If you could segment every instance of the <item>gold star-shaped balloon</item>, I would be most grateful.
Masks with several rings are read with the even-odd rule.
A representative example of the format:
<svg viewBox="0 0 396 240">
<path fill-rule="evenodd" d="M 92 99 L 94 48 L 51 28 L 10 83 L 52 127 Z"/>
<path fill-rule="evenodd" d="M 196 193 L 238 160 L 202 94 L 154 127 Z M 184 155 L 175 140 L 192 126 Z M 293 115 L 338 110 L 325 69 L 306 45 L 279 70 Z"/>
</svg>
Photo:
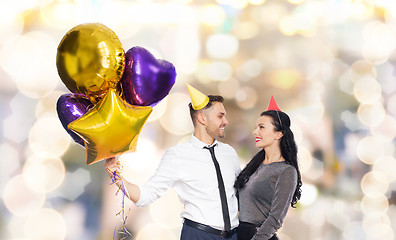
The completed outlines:
<svg viewBox="0 0 396 240">
<path fill-rule="evenodd" d="M 87 154 L 86 162 L 88 165 L 117 155 L 129 151 L 135 151 L 138 137 L 142 128 L 152 111 L 152 107 L 148 106 L 132 106 L 122 100 L 112 87 L 101 100 L 90 110 L 82 116 L 69 124 L 68 127 L 82 138 L 85 142 L 85 146 Z"/>
</svg>

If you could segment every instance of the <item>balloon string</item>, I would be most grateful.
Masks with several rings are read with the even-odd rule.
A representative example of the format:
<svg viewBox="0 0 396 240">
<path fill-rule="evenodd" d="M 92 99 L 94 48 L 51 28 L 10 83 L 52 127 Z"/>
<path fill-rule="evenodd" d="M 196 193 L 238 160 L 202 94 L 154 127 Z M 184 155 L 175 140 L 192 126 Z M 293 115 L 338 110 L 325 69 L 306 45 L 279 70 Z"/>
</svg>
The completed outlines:
<svg viewBox="0 0 396 240">
<path fill-rule="evenodd" d="M 126 222 L 127 218 L 125 214 L 125 195 L 126 197 L 125 190 L 125 186 L 121 178 L 117 173 L 117 171 L 113 171 L 112 174 L 111 178 L 112 182 L 111 184 L 115 184 L 116 183 L 119 181 L 121 181 L 121 187 L 120 185 L 116 193 L 116 195 L 117 195 L 121 189 L 122 194 L 123 192 L 122 199 L 122 203 L 121 210 L 115 215 L 118 217 L 121 215 L 123 225 L 119 233 L 122 234 L 122 238 L 119 240 L 123 240 L 126 239 L 128 235 L 132 235 L 128 232 L 126 225 Z M 117 225 L 116 227 L 113 234 L 113 240 L 115 240 Z"/>
</svg>

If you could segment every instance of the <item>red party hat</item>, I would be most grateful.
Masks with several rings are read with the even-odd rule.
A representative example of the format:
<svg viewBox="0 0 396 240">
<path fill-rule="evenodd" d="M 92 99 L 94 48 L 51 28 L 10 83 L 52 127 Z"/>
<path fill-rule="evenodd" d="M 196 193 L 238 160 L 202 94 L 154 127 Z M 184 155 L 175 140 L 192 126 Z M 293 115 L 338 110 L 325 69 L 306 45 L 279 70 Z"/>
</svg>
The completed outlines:
<svg viewBox="0 0 396 240">
<path fill-rule="evenodd" d="M 270 101 L 267 111 L 272 110 L 281 111 L 277 105 L 277 104 L 274 99 L 272 95 Z"/>
</svg>

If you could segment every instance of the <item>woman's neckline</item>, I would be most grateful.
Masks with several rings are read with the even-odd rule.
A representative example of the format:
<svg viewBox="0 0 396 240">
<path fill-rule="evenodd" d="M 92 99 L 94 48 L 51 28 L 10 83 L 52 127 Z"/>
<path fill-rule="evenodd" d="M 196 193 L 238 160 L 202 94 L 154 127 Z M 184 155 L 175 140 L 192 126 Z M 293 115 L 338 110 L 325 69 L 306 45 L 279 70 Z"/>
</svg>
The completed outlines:
<svg viewBox="0 0 396 240">
<path fill-rule="evenodd" d="M 283 160 L 281 161 L 275 161 L 270 163 L 266 163 L 262 162 L 262 165 L 266 165 L 264 166 L 269 165 L 276 163 L 283 163 L 287 161 Z"/>
</svg>

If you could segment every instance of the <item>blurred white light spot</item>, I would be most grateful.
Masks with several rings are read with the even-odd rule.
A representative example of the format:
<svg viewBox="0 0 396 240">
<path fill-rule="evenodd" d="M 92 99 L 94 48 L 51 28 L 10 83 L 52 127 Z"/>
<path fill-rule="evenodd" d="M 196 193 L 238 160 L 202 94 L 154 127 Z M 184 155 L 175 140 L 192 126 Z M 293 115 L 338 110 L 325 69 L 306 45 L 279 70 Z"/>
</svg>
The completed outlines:
<svg viewBox="0 0 396 240">
<path fill-rule="evenodd" d="M 42 95 L 51 91 L 57 86 L 57 76 L 54 58 L 56 51 L 56 45 L 52 37 L 43 32 L 34 31 L 26 34 L 18 38 L 12 39 L 6 42 L 0 52 L 0 64 L 7 73 L 12 76 L 21 92 L 32 98 L 37 98 Z M 21 66 L 23 67 L 23 71 L 21 71 Z"/>
<path fill-rule="evenodd" d="M 153 161 L 157 158 L 157 146 L 154 142 L 149 139 L 145 138 L 140 138 L 135 152 L 130 152 L 123 154 L 119 157 L 119 161 L 122 162 L 122 165 L 127 167 L 134 171 L 142 171 L 146 169 L 150 166 Z M 123 174 L 127 174 L 127 172 L 123 170 Z"/>
<path fill-rule="evenodd" d="M 372 21 L 367 24 L 364 28 L 363 32 L 363 36 L 365 43 L 363 47 L 362 51 L 364 58 L 376 64 L 380 64 L 386 61 L 389 57 L 389 55 L 394 51 L 396 39 L 395 34 L 395 30 L 390 27 L 390 26 L 379 21 Z"/>
<path fill-rule="evenodd" d="M 369 17 L 373 12 L 374 8 L 374 5 L 363 2 L 357 1 L 353 2 L 348 2 L 348 13 L 350 16 L 351 17 L 357 19 L 365 19 Z"/>
<path fill-rule="evenodd" d="M 282 17 L 281 21 L 279 23 L 279 29 L 281 33 L 287 36 L 291 36 L 296 34 L 298 30 L 298 29 L 296 25 L 293 17 L 289 16 L 284 16 L 286 17 Z"/>
<path fill-rule="evenodd" d="M 288 0 L 289 3 L 296 4 L 300 4 L 304 2 L 306 0 Z"/>
<path fill-rule="evenodd" d="M 71 138 L 63 128 L 59 120 L 56 116 L 52 115 L 53 116 L 46 116 L 37 120 L 37 121 L 32 128 L 29 135 L 29 145 L 32 150 L 39 156 L 46 158 L 55 158 L 59 157 L 66 151 L 70 144 Z"/>
<path fill-rule="evenodd" d="M 324 114 L 324 109 L 325 111 L 323 104 L 320 102 L 315 102 L 311 104 L 307 104 L 306 106 L 299 109 L 296 109 L 296 114 L 301 121 L 308 124 L 312 123 L 316 123 L 318 122 L 322 119 Z"/>
<path fill-rule="evenodd" d="M 302 144 L 304 137 L 303 131 L 299 125 L 292 123 L 290 128 L 292 131 L 294 135 L 295 141 L 297 145 L 298 146 Z"/>
<path fill-rule="evenodd" d="M 366 44 L 365 44 L 362 49 L 362 54 L 365 59 L 373 62 L 378 65 L 383 63 L 387 61 L 391 52 L 391 49 L 389 49 L 382 45 Z"/>
<path fill-rule="evenodd" d="M 153 110 L 148 119 L 147 122 L 153 122 L 161 118 L 164 113 L 165 113 L 167 106 L 167 99 L 166 97 L 158 103 L 154 108 L 153 106 Z"/>
<path fill-rule="evenodd" d="M 6 239 L 17 240 L 31 240 L 27 238 L 23 238 L 25 237 L 23 231 L 21 231 L 21 226 L 23 226 L 24 225 L 26 221 L 26 217 L 22 216 L 11 215 L 8 220 L 7 223 L 2 226 L 6 226 L 9 233 L 9 237 Z"/>
<path fill-rule="evenodd" d="M 249 3 L 253 5 L 260 5 L 265 3 L 267 1 L 265 0 L 249 0 Z"/>
<path fill-rule="evenodd" d="M 382 89 L 380 85 L 377 80 L 371 77 L 366 76 L 359 79 L 357 81 L 354 87 L 354 94 L 356 98 L 360 103 L 369 104 L 373 104 L 379 101 L 381 97 Z"/>
<path fill-rule="evenodd" d="M 44 159 L 37 156 L 31 156 L 26 162 L 23 168 L 23 176 L 27 184 L 32 190 L 43 193 L 52 191 L 56 189 L 62 182 L 64 178 L 65 174 L 65 167 L 63 163 L 59 158 L 55 159 Z"/>
<path fill-rule="evenodd" d="M 57 101 L 61 95 L 66 94 L 66 92 L 60 91 L 54 91 L 41 97 L 38 101 L 35 108 L 35 115 L 37 119 L 46 115 L 52 116 L 57 115 L 57 111 L 55 105 L 56 107 Z"/>
<path fill-rule="evenodd" d="M 394 117 L 387 115 L 385 115 L 384 119 L 379 125 L 375 126 L 370 129 L 372 134 L 372 135 L 376 137 L 384 142 L 391 142 L 396 136 L 396 120 Z"/>
<path fill-rule="evenodd" d="M 198 23 L 188 23 L 186 22 L 182 24 L 175 24 L 180 27 L 174 29 L 170 28 L 165 36 L 161 38 L 159 44 L 161 52 L 162 52 L 167 60 L 171 62 L 176 66 L 176 70 L 178 74 L 178 78 L 179 84 L 181 80 L 180 76 L 196 73 L 197 66 L 201 56 L 201 37 Z M 131 38 L 133 44 L 134 43 L 133 38 Z M 189 51 L 185 51 L 185 49 L 189 49 Z M 197 20 L 195 17 L 194 19 L 196 22 Z M 134 22 L 130 24 L 136 24 Z"/>
<path fill-rule="evenodd" d="M 374 137 L 365 137 L 358 143 L 357 148 L 357 155 L 361 161 L 367 164 L 372 164 L 374 163 L 380 158 L 384 155 L 384 147 L 383 143 L 376 138 Z"/>
<path fill-rule="evenodd" d="M 373 127 L 377 126 L 384 120 L 385 116 L 385 110 L 382 104 L 380 103 L 377 103 L 373 104 L 363 104 L 359 105 L 357 112 L 358 118 L 363 124 L 369 127 Z"/>
<path fill-rule="evenodd" d="M 175 93 L 167 96 L 168 100 L 167 109 L 164 114 L 160 119 L 160 123 L 163 128 L 170 133 L 176 135 L 184 135 L 193 132 L 193 126 L 189 111 L 188 103 L 190 103 L 191 99 L 189 95 L 181 93 Z"/>
<path fill-rule="evenodd" d="M 298 155 L 299 167 L 301 174 L 303 174 L 307 172 L 311 168 L 313 163 L 313 159 L 311 153 L 305 148 L 301 146 L 299 148 Z"/>
<path fill-rule="evenodd" d="M 198 64 L 196 72 L 195 71 L 195 76 L 199 81 L 200 82 L 204 84 L 211 82 L 211 80 L 209 79 L 207 71 L 211 61 L 205 60 L 200 60 L 199 64 Z"/>
<path fill-rule="evenodd" d="M 251 39 L 257 36 L 259 33 L 261 29 L 261 27 L 257 22 L 253 21 L 244 21 L 246 22 L 242 22 L 237 25 L 235 30 L 233 31 L 235 32 L 234 34 L 238 39 L 242 40 Z"/>
<path fill-rule="evenodd" d="M 45 194 L 32 191 L 27 185 L 23 179 L 22 175 L 18 175 L 9 181 L 8 181 L 5 188 L 3 193 L 3 197 L 4 203 L 7 209 L 13 214 L 19 216 L 26 216 L 35 212 L 44 205 L 45 198 Z"/>
<path fill-rule="evenodd" d="M 31 98 L 39 98 L 55 89 L 59 81 L 58 74 L 56 68 L 56 62 L 54 61 L 54 57 L 56 54 L 56 44 L 52 36 L 44 32 L 38 31 L 32 31 L 23 36 L 30 38 L 33 41 L 37 43 L 40 52 L 38 56 L 32 54 L 38 54 L 34 53 L 27 52 L 25 58 L 28 59 L 24 61 L 33 61 L 39 63 L 25 63 L 23 62 L 18 64 L 29 64 L 34 66 L 35 68 L 29 76 L 23 75 L 15 75 L 14 79 L 20 92 L 25 95 Z"/>
<path fill-rule="evenodd" d="M 4 44 L 0 50 L 0 66 L 10 75 L 14 77 L 20 75 L 27 77 L 35 72 L 35 68 L 39 62 L 38 59 L 29 59 L 29 55 L 34 56 L 40 55 L 38 43 L 34 41 L 30 38 L 25 36 L 26 37 L 15 37 L 9 40 Z M 21 66 L 24 66 L 24 71 L 20 71 Z M 33 52 L 28 53 L 32 50 Z"/>
<path fill-rule="evenodd" d="M 256 90 L 250 87 L 244 87 L 237 91 L 236 96 L 236 102 L 239 107 L 243 109 L 250 109 L 256 106 L 256 104 L 258 100 L 258 98 Z"/>
<path fill-rule="evenodd" d="M 59 78 L 56 72 L 55 64 L 53 67 L 48 67 L 44 72 L 39 72 L 34 76 L 32 76 L 28 81 L 26 78 L 22 78 L 18 77 L 14 78 L 16 81 L 17 87 L 20 93 L 30 98 L 37 99 L 44 95 L 53 91 L 56 87 L 58 83 Z"/>
<path fill-rule="evenodd" d="M 394 240 L 394 233 L 392 228 L 390 224 L 379 223 L 375 223 L 375 224 L 365 229 L 364 229 L 367 234 L 368 239 L 373 239 L 390 240 Z"/>
<path fill-rule="evenodd" d="M 243 76 L 242 76 L 241 80 L 244 81 L 246 81 L 252 78 L 258 77 L 262 72 L 263 70 L 263 66 L 261 62 L 259 60 L 255 59 L 251 59 L 242 64 L 241 69 L 239 70 Z"/>
<path fill-rule="evenodd" d="M 389 226 L 391 226 L 391 222 L 389 218 L 386 214 L 387 213 L 380 213 L 376 212 L 371 214 L 365 213 L 365 214 L 363 222 L 363 228 L 364 230 L 370 238 L 371 239 L 386 239 L 393 240 L 393 234 L 394 234 Z"/>
<path fill-rule="evenodd" d="M 268 77 L 271 84 L 276 87 L 282 89 L 288 89 L 299 84 L 300 83 L 302 79 L 302 75 L 300 71 L 296 69 L 285 69 L 281 68 L 283 69 L 277 69 L 271 72 Z"/>
<path fill-rule="evenodd" d="M 222 0 L 226 3 L 232 7 L 236 9 L 242 9 L 246 7 L 247 7 L 248 3 L 248 1 L 246 0 Z M 219 0 L 217 1 L 221 2 Z"/>
<path fill-rule="evenodd" d="M 128 20 L 132 23 L 147 24 L 171 24 L 169 25 L 184 23 L 196 23 L 197 13 L 194 8 L 187 5 L 171 3 L 161 2 L 163 3 L 145 2 L 141 4 L 134 2 L 128 2 L 132 4 L 126 4 L 123 8 L 127 7 L 126 11 Z M 102 8 L 102 16 L 108 13 L 108 8 L 106 6 Z M 108 2 L 109 6 L 113 4 L 113 2 Z M 111 18 L 111 14 L 108 15 L 108 18 Z M 110 21 L 112 19 L 107 19 Z"/>
<path fill-rule="evenodd" d="M 217 26 L 221 25 L 224 21 L 226 17 L 226 14 L 222 7 L 221 7 L 218 5 L 211 4 L 209 5 L 203 6 L 200 10 L 200 15 L 199 13 L 200 19 L 200 21 L 205 24 L 211 26 Z"/>
<path fill-rule="evenodd" d="M 261 27 L 267 29 L 274 30 L 278 28 L 278 25 L 282 18 L 287 15 L 289 11 L 286 6 L 279 2 L 274 2 L 270 4 L 265 4 L 257 11 L 259 11 L 256 18 L 261 23 Z"/>
<path fill-rule="evenodd" d="M 0 43 L 2 43 L 8 39 L 18 35 L 22 32 L 24 26 L 24 22 L 23 15 L 17 13 L 16 9 L 15 9 L 6 5 L 10 3 L 3 0 L 0 4 Z"/>
<path fill-rule="evenodd" d="M 304 206 L 308 206 L 312 204 L 316 201 L 318 195 L 318 191 L 316 187 L 313 185 L 308 183 L 304 183 L 301 188 L 302 192 L 301 199 L 300 197 L 299 203 Z"/>
<path fill-rule="evenodd" d="M 375 163 L 373 167 L 373 169 L 374 171 L 383 173 L 386 178 L 388 183 L 392 183 L 392 182 L 396 181 L 396 176 L 395 172 L 396 166 L 396 160 L 394 157 L 390 156 L 382 156 L 384 157 L 380 157 Z"/>
<path fill-rule="evenodd" d="M 377 70 L 373 64 L 373 63 L 366 60 L 359 60 L 354 62 L 351 66 L 349 71 L 348 72 L 348 77 L 353 83 L 357 83 L 357 81 L 363 77 L 374 78 L 374 80 L 377 76 Z"/>
<path fill-rule="evenodd" d="M 77 24 L 80 18 L 78 15 L 78 7 L 76 3 L 64 1 L 56 4 L 50 4 L 41 8 L 40 15 L 42 21 L 49 25 L 58 29 L 69 29 L 71 25 Z M 88 15 L 87 9 L 84 10 L 84 17 Z"/>
<path fill-rule="evenodd" d="M 369 215 L 378 215 L 385 214 L 389 208 L 389 204 L 387 199 L 385 195 L 379 195 L 374 197 L 366 196 L 363 197 L 361 203 L 361 208 L 363 213 Z"/>
<path fill-rule="evenodd" d="M 378 212 L 370 214 L 371 213 L 365 212 L 363 222 L 363 227 L 364 229 L 368 229 L 372 226 L 377 223 L 381 223 L 385 224 L 390 225 L 391 222 L 389 218 L 386 213 L 380 214 Z"/>
<path fill-rule="evenodd" d="M 33 240 L 61 240 L 65 239 L 66 235 L 66 224 L 64 219 L 62 215 L 58 212 L 53 209 L 43 208 L 34 214 L 28 217 L 24 228 L 25 234 L 27 237 Z"/>
<path fill-rule="evenodd" d="M 234 56 L 237 52 L 239 47 L 239 43 L 237 39 L 232 35 L 226 34 L 214 34 L 209 37 L 206 43 L 206 49 L 209 56 L 213 58 L 224 59 L 230 58 Z"/>
<path fill-rule="evenodd" d="M 226 81 L 231 78 L 232 74 L 232 68 L 229 64 L 225 62 L 221 62 L 215 61 L 216 62 L 211 62 L 207 67 L 207 74 L 210 79 L 217 81 Z"/>
<path fill-rule="evenodd" d="M 385 194 L 387 192 L 388 188 L 387 178 L 385 174 L 381 172 L 374 171 L 370 171 L 363 176 L 361 182 L 361 188 L 364 194 L 371 198 L 378 198 Z"/>
</svg>

